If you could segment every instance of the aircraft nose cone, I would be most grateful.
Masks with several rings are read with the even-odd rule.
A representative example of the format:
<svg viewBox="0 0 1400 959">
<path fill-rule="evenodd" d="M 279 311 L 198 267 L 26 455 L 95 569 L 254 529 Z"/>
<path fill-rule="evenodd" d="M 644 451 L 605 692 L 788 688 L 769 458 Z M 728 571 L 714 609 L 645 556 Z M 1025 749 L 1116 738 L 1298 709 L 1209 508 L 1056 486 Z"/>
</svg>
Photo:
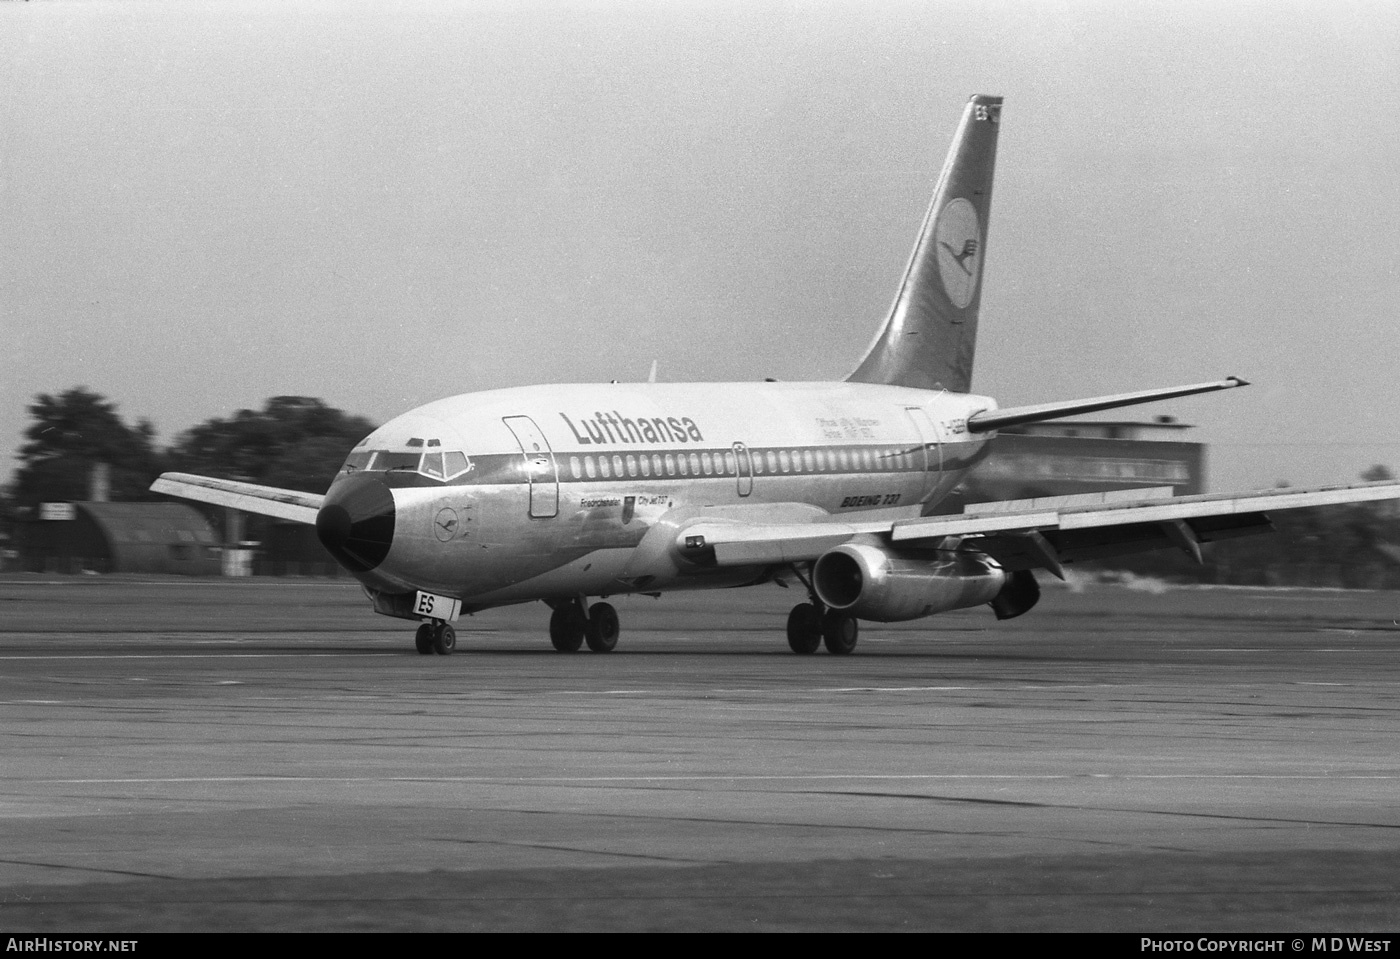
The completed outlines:
<svg viewBox="0 0 1400 959">
<path fill-rule="evenodd" d="M 351 476 L 336 484 L 328 494 L 316 518 L 317 535 L 324 546 L 341 565 L 353 572 L 366 572 L 378 566 L 388 554 L 393 540 L 395 525 L 395 507 L 391 491 L 376 478 L 365 476 Z"/>
</svg>

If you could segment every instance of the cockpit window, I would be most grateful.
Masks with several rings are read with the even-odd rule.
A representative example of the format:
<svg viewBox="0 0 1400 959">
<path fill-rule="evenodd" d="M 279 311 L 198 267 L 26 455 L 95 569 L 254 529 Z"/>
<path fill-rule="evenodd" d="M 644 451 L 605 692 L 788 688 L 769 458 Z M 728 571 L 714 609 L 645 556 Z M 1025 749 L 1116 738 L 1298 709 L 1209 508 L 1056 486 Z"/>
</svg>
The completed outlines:
<svg viewBox="0 0 1400 959">
<path fill-rule="evenodd" d="M 444 454 L 445 475 L 450 478 L 465 472 L 471 468 L 471 464 L 465 454 L 459 451 L 452 451 Z"/>
<path fill-rule="evenodd" d="M 354 472 L 363 470 L 386 471 L 415 471 L 437 480 L 447 480 L 470 471 L 473 467 L 468 457 L 460 451 L 440 452 L 436 450 L 428 453 L 375 450 L 352 452 L 342 467 L 342 472 Z"/>
<path fill-rule="evenodd" d="M 342 468 L 343 472 L 353 472 L 366 469 L 373 455 L 372 452 L 367 451 L 365 452 L 352 452 L 347 458 Z"/>
<path fill-rule="evenodd" d="M 432 478 L 443 479 L 442 453 L 432 452 L 424 455 L 418 471 Z"/>
<path fill-rule="evenodd" d="M 422 454 L 417 452 L 378 452 L 376 456 L 372 468 L 379 471 L 404 470 L 417 471 Z"/>
</svg>

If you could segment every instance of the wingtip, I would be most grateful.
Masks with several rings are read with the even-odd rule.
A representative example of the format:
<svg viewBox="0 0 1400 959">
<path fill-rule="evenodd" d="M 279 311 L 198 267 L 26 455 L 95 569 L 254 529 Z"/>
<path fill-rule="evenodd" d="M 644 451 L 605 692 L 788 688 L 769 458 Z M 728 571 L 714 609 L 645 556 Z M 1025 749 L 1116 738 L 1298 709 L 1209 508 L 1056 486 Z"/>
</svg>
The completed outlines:
<svg viewBox="0 0 1400 959">
<path fill-rule="evenodd" d="M 1227 383 L 1232 387 L 1242 387 L 1251 385 L 1249 382 L 1239 377 L 1231 375 L 1227 377 L 1225 381 Z"/>
</svg>

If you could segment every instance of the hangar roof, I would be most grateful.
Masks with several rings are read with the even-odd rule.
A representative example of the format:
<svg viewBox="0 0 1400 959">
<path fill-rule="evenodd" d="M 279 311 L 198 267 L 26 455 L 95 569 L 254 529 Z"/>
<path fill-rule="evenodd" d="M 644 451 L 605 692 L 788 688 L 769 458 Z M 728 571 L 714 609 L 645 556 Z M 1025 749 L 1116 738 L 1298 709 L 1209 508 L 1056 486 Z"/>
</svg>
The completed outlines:
<svg viewBox="0 0 1400 959">
<path fill-rule="evenodd" d="M 199 544 L 213 546 L 218 542 L 213 529 L 203 515 L 189 505 L 174 503 L 77 502 L 75 506 L 90 516 L 114 546 L 121 544 Z"/>
</svg>

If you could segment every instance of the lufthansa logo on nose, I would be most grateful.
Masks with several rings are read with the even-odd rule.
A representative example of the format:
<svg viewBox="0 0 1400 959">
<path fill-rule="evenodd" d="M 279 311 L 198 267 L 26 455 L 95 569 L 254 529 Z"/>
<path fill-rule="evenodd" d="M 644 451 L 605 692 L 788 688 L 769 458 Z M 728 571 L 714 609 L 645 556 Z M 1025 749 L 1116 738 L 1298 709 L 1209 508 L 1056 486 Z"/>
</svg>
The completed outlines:
<svg viewBox="0 0 1400 959">
<path fill-rule="evenodd" d="M 434 521 L 434 533 L 437 539 L 444 542 L 448 541 L 456 535 L 459 523 L 457 513 L 451 507 L 444 507 L 437 514 Z"/>
</svg>

